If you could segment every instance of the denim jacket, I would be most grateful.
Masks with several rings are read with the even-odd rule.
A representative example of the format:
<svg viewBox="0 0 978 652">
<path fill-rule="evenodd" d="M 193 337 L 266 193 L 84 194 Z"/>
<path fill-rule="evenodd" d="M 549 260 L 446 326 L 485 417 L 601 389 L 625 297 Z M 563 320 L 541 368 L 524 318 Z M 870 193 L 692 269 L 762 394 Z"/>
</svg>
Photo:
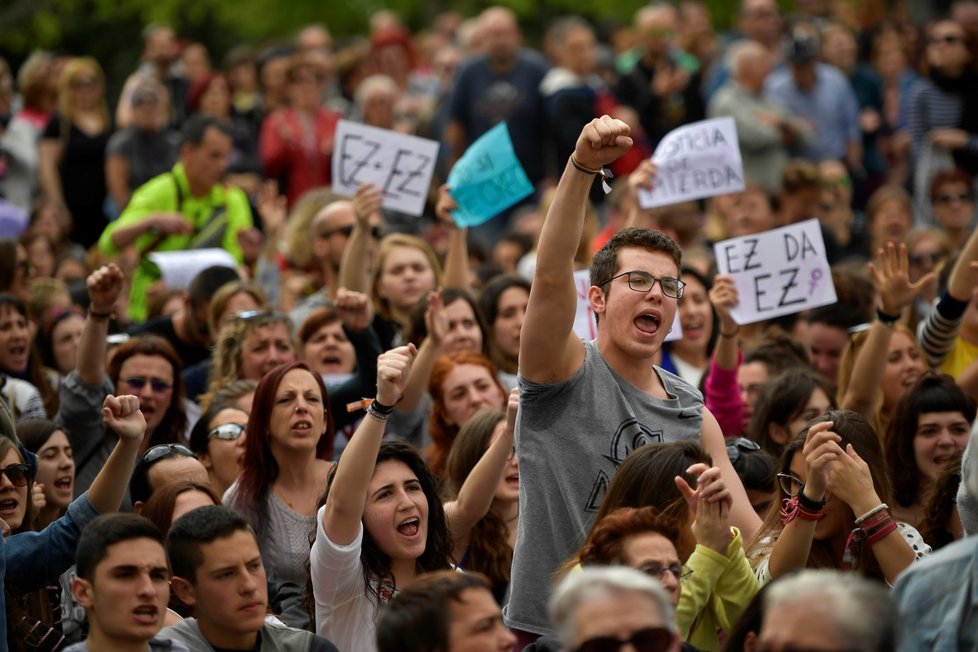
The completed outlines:
<svg viewBox="0 0 978 652">
<path fill-rule="evenodd" d="M 0 611 L 0 652 L 7 652 L 7 625 L 3 586 L 4 580 L 12 581 L 19 591 L 27 593 L 57 582 L 60 575 L 71 567 L 74 562 L 76 547 L 82 528 L 100 514 L 89 500 L 87 493 L 80 496 L 69 505 L 66 514 L 39 532 L 25 532 L 4 538 L 0 535 Z"/>
<path fill-rule="evenodd" d="M 978 539 L 971 537 L 953 543 L 912 565 L 899 576 L 893 590 L 893 597 L 900 611 L 901 633 L 899 652 L 955 652 L 959 650 L 972 650 L 978 640 Z"/>
</svg>

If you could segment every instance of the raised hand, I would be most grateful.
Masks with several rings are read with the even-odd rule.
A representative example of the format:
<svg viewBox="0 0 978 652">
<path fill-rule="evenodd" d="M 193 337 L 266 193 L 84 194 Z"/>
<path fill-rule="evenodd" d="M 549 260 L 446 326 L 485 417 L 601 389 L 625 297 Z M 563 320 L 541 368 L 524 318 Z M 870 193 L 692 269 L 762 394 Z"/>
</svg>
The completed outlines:
<svg viewBox="0 0 978 652">
<path fill-rule="evenodd" d="M 115 304 L 121 293 L 125 279 L 122 271 L 116 263 L 110 263 L 95 270 L 88 278 L 86 282 L 90 303 L 90 311 L 101 313 L 108 313 L 113 311 Z"/>
<path fill-rule="evenodd" d="M 364 222 L 373 214 L 380 212 L 382 203 L 382 193 L 373 183 L 366 183 L 359 186 L 356 191 L 353 202 L 355 215 L 360 222 Z"/>
<path fill-rule="evenodd" d="M 44 493 L 44 485 L 41 483 L 35 483 L 32 488 L 32 493 L 33 511 L 36 516 L 46 505 L 46 499 Z"/>
<path fill-rule="evenodd" d="M 413 344 L 399 347 L 383 353 L 378 357 L 377 368 L 377 391 L 376 400 L 382 405 L 393 405 L 400 399 L 406 385 L 411 367 L 417 354 L 417 350 Z"/>
<path fill-rule="evenodd" d="M 599 169 L 616 160 L 631 148 L 633 143 L 630 137 L 630 127 L 624 122 L 605 115 L 592 121 L 585 126 L 576 144 L 573 157 L 580 166 L 592 169 Z"/>
<path fill-rule="evenodd" d="M 851 507 L 856 516 L 863 514 L 880 504 L 881 500 L 876 492 L 870 470 L 867 463 L 856 453 L 851 444 L 847 444 L 844 454 L 839 455 L 836 462 L 832 464 L 827 476 L 827 489 L 832 496 L 843 501 Z"/>
<path fill-rule="evenodd" d="M 337 313 L 344 325 L 351 331 L 358 332 L 365 330 L 370 324 L 373 318 L 373 307 L 370 299 L 366 294 L 349 290 L 345 288 L 339 288 L 334 303 Z"/>
<path fill-rule="evenodd" d="M 829 422 L 820 422 L 809 429 L 802 452 L 806 463 L 807 479 L 805 483 L 805 495 L 815 501 L 822 501 L 828 486 L 828 479 L 832 465 L 837 459 L 845 454 L 839 445 L 841 437 L 832 430 L 833 424 Z"/>
<path fill-rule="evenodd" d="M 442 288 L 429 293 L 428 298 L 428 303 L 425 315 L 425 323 L 429 338 L 435 346 L 440 346 L 448 334 L 449 328 L 449 321 L 445 311 Z"/>
<path fill-rule="evenodd" d="M 519 389 L 514 387 L 509 394 L 506 412 L 506 427 L 509 432 L 515 432 L 515 428 L 519 406 Z"/>
<path fill-rule="evenodd" d="M 287 199 L 284 195 L 279 193 L 278 185 L 275 180 L 267 180 L 261 184 L 257 199 L 258 211 L 263 225 L 264 231 L 271 238 L 276 236 L 286 221 L 287 213 Z"/>
<path fill-rule="evenodd" d="M 737 328 L 737 323 L 730 314 L 731 309 L 739 304 L 739 296 L 732 275 L 718 274 L 714 280 L 713 286 L 709 293 L 709 298 L 717 313 L 721 324 L 721 330 L 729 333 Z"/>
<path fill-rule="evenodd" d="M 880 295 L 881 309 L 884 313 L 891 315 L 899 315 L 903 309 L 910 305 L 920 290 L 935 278 L 935 274 L 931 272 L 925 275 L 912 284 L 909 278 L 909 263 L 906 245 L 902 242 L 898 245 L 888 242 L 885 250 L 881 247 L 877 252 L 878 262 L 870 262 L 869 267 L 877 289 Z"/>
<path fill-rule="evenodd" d="M 438 198 L 435 209 L 435 213 L 438 220 L 446 226 L 453 229 L 458 228 L 452 217 L 451 212 L 457 209 L 458 205 L 454 198 L 450 193 L 450 187 L 446 184 L 442 184 L 439 189 Z"/>
<path fill-rule="evenodd" d="M 141 441 L 147 429 L 145 418 L 139 408 L 139 398 L 132 395 L 113 396 L 108 394 L 104 401 L 102 411 L 104 423 L 111 430 L 123 441 Z"/>
</svg>

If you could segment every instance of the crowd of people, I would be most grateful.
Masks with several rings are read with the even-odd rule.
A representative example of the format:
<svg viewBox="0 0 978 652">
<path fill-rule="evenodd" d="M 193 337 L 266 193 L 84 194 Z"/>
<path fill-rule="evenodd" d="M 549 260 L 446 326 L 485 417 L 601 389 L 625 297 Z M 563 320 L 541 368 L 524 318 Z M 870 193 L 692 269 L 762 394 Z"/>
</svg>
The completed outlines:
<svg viewBox="0 0 978 652">
<path fill-rule="evenodd" d="M 978 642 L 974 560 L 978 526 L 978 243 L 978 0 L 955 0 L 948 14 L 921 26 L 910 21 L 905 4 L 804 2 L 789 16 L 772 0 L 741 0 L 730 32 L 720 33 L 702 0 L 643 5 L 630 20 L 597 24 L 573 15 L 552 21 L 537 49 L 526 46 L 515 13 L 495 5 L 470 18 L 447 12 L 414 34 L 389 10 L 373 13 L 366 36 L 335 41 L 323 24 L 305 26 L 292 39 L 218 54 L 160 24 L 145 27 L 143 56 L 110 105 L 103 67 L 84 53 L 33 52 L 15 71 L 0 67 L 0 650 L 294 650 L 360 652 L 496 650 L 912 650 L 969 649 Z M 741 323 L 737 279 L 717 271 L 712 244 L 813 219 L 818 221 L 837 302 L 764 321 Z M 389 209 L 383 188 L 362 183 L 351 198 L 333 193 L 331 163 L 340 119 L 435 140 L 441 145 L 423 216 Z M 744 190 L 650 209 L 639 198 L 666 174 L 652 160 L 657 145 L 676 127 L 723 115 L 734 119 L 743 166 Z M 535 193 L 476 227 L 459 227 L 448 173 L 473 141 L 502 122 Z M 157 254 L 201 252 L 185 260 L 209 260 L 220 249 L 224 264 L 202 264 L 175 286 Z M 594 316 L 584 340 L 577 317 Z"/>
</svg>

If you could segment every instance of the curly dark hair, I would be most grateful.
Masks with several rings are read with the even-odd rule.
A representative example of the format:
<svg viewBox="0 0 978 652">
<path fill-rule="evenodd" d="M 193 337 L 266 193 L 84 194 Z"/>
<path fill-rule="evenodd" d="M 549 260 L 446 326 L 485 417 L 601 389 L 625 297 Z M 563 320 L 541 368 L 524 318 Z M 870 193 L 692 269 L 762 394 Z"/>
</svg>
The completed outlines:
<svg viewBox="0 0 978 652">
<path fill-rule="evenodd" d="M 390 460 L 398 461 L 406 465 L 416 476 L 428 503 L 428 524 L 425 550 L 417 560 L 417 567 L 420 573 L 451 568 L 453 543 L 442 503 L 438 493 L 438 482 L 417 450 L 411 445 L 401 440 L 388 440 L 381 443 L 375 466 Z M 390 557 L 379 548 L 368 530 L 364 527 L 360 558 L 363 569 L 366 590 L 379 607 L 382 603 L 378 588 L 385 581 L 394 582 Z M 319 502 L 320 507 L 325 505 L 341 460 L 329 472 L 325 491 Z"/>
</svg>

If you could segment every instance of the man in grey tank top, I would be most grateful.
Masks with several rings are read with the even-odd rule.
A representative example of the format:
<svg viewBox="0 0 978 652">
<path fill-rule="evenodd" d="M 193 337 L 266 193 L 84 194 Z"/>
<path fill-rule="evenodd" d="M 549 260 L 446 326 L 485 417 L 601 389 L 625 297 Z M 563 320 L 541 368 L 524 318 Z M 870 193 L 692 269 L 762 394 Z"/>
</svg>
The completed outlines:
<svg viewBox="0 0 978 652">
<path fill-rule="evenodd" d="M 573 332 L 576 304 L 573 261 L 583 228 L 585 204 L 595 173 L 625 153 L 632 145 L 627 124 L 605 116 L 586 125 L 560 181 L 540 238 L 535 275 L 520 340 L 519 381 L 521 407 L 516 432 L 520 472 L 520 523 L 514 555 L 510 599 L 505 611 L 506 624 L 522 633 L 521 643 L 535 635 L 551 633 L 546 608 L 556 569 L 580 546 L 615 470 L 632 450 L 648 443 L 696 438 L 713 458 L 734 498 L 730 521 L 749 539 L 760 523 L 728 459 L 723 436 L 713 415 L 705 408 L 700 393 L 688 383 L 652 364 L 674 319 L 684 283 L 678 278 L 682 252 L 670 238 L 654 230 L 630 228 L 617 233 L 594 258 L 588 299 L 597 318 L 597 339 L 585 344 Z"/>
</svg>

